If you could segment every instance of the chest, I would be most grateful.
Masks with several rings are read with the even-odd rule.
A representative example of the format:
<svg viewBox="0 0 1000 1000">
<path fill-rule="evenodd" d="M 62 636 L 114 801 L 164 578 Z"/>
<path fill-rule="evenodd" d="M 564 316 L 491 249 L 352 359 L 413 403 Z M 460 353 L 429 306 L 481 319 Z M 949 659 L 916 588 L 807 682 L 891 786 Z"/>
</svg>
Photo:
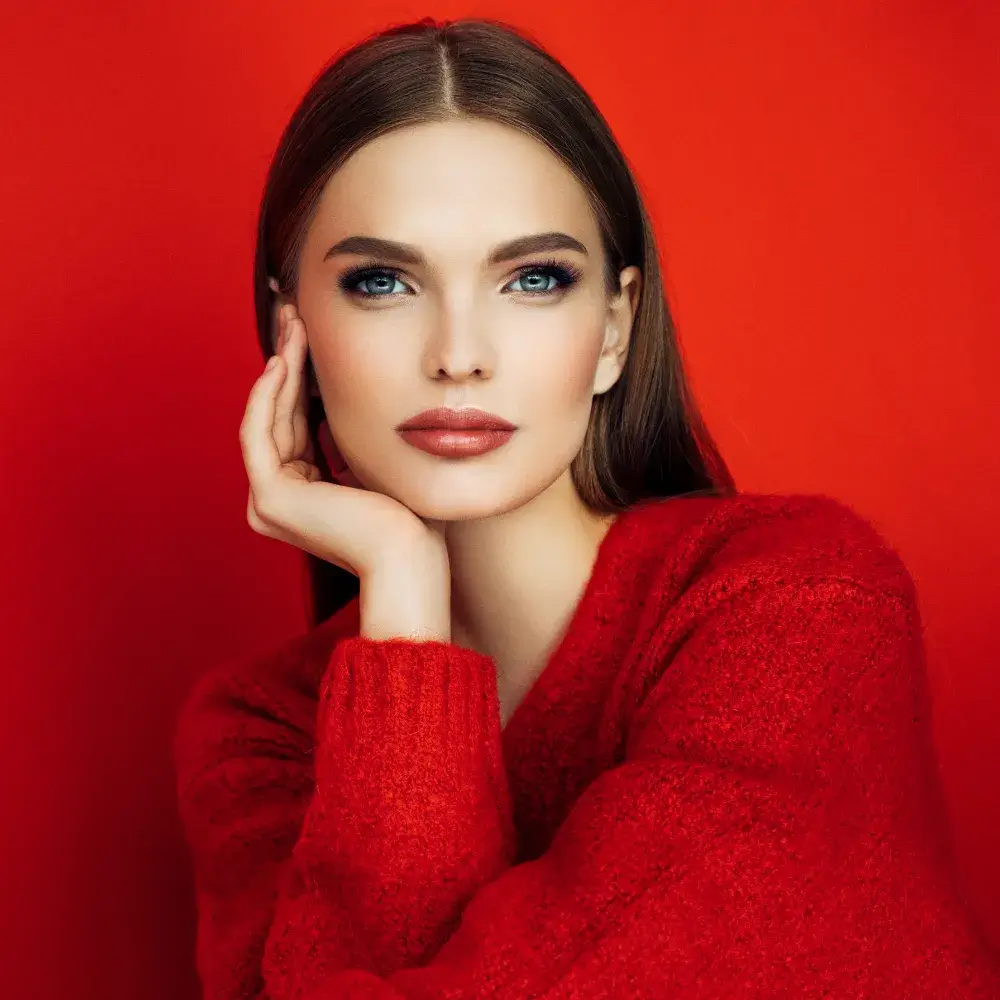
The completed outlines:
<svg viewBox="0 0 1000 1000">
<path fill-rule="evenodd" d="M 530 685 L 520 684 L 506 680 L 503 674 L 498 674 L 497 688 L 501 723 L 501 728 L 505 730 L 508 723 L 521 704 L 530 689 Z"/>
</svg>

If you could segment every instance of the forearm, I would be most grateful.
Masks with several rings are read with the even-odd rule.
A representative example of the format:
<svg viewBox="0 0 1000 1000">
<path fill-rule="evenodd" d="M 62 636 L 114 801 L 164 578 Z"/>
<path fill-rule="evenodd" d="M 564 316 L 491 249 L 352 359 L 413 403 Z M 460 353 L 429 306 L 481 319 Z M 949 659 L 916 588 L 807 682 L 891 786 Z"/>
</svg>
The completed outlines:
<svg viewBox="0 0 1000 1000">
<path fill-rule="evenodd" d="M 338 968 L 362 968 L 381 975 L 428 960 L 452 933 L 466 902 L 510 865 L 513 851 L 513 826 L 501 746 L 494 664 L 488 658 L 449 643 L 390 637 L 381 642 L 360 635 L 338 641 L 321 684 L 315 756 L 315 791 L 293 854 L 294 875 L 277 903 L 265 967 L 268 981 L 289 978 L 301 985 Z"/>
<path fill-rule="evenodd" d="M 454 930 L 466 902 L 511 865 L 513 846 L 513 825 L 501 749 L 494 663 L 482 655 L 450 644 L 450 571 L 445 550 L 417 544 L 393 548 L 394 558 L 361 575 L 359 635 L 338 642 L 321 683 L 315 754 L 315 793 L 293 853 L 291 882 L 279 896 L 263 965 L 265 978 L 283 1000 L 283 989 L 303 989 L 339 969 L 362 969 L 381 975 L 429 960 Z"/>
</svg>

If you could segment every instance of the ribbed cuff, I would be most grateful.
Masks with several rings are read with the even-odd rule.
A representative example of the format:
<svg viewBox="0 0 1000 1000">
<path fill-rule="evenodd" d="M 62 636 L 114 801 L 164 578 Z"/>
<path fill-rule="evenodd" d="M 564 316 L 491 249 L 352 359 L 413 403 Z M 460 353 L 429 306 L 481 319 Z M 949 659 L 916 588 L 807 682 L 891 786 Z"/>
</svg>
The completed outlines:
<svg viewBox="0 0 1000 1000">
<path fill-rule="evenodd" d="M 489 657 L 450 643 L 401 639 L 376 640 L 354 635 L 336 644 L 320 687 L 319 724 L 324 727 L 331 709 L 363 739 L 366 732 L 383 740 L 406 740 L 414 752 L 421 748 L 454 754 L 465 750 L 475 754 L 499 738 L 500 727 L 495 665 Z"/>
<path fill-rule="evenodd" d="M 320 687 L 316 758 L 316 796 L 320 813 L 334 813 L 353 828 L 342 832 L 341 842 L 389 853 L 399 861 L 419 847 L 433 867 L 477 863 L 466 852 L 479 853 L 474 842 L 505 854 L 511 849 L 512 819 L 504 758 L 495 665 L 490 658 L 450 643 L 398 639 L 376 640 L 355 635 L 336 644 Z M 355 859 L 362 868 L 381 865 L 379 858 Z"/>
</svg>

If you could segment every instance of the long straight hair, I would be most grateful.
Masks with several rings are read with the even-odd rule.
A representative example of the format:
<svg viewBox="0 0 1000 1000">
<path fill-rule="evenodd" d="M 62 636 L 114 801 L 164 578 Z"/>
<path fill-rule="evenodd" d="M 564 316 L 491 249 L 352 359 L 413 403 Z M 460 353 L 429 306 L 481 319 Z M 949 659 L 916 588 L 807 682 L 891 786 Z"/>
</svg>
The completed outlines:
<svg viewBox="0 0 1000 1000">
<path fill-rule="evenodd" d="M 599 514 L 618 513 L 642 501 L 694 495 L 732 495 L 735 483 L 692 398 L 662 280 L 654 233 L 634 177 L 606 121 L 583 88 L 558 61 L 521 30 L 498 20 L 482 19 L 443 21 L 428 18 L 380 31 L 338 56 L 317 76 L 290 119 L 270 165 L 260 205 L 254 265 L 255 312 L 259 343 L 265 360 L 273 354 L 272 327 L 277 294 L 294 298 L 301 248 L 325 183 L 349 156 L 372 139 L 404 126 L 460 119 L 487 120 L 520 130 L 543 143 L 568 167 L 584 187 L 599 225 L 606 264 L 605 283 L 609 295 L 617 293 L 619 271 L 637 265 L 643 278 L 623 373 L 611 389 L 595 397 L 583 445 L 571 465 L 571 477 L 583 503 Z M 322 623 L 359 591 L 354 575 L 307 553 L 307 602 L 310 627 Z M 325 479 L 332 478 L 318 433 L 325 418 L 320 398 L 310 398 L 308 421 L 316 459 Z M 270 287 L 269 277 L 277 279 L 279 294 Z"/>
</svg>

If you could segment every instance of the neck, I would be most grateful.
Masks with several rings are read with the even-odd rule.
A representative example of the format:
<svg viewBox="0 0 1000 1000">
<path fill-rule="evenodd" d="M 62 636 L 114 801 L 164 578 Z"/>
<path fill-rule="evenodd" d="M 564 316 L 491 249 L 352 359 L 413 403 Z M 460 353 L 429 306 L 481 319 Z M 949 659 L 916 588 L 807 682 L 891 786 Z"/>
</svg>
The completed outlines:
<svg viewBox="0 0 1000 1000">
<path fill-rule="evenodd" d="M 591 575 L 597 551 L 616 516 L 594 514 L 581 502 L 568 472 L 536 498 L 513 511 L 484 519 L 448 522 L 444 528 L 451 572 L 452 641 L 493 658 L 497 664 L 501 683 L 513 691 L 529 686 L 564 632 Z"/>
</svg>

